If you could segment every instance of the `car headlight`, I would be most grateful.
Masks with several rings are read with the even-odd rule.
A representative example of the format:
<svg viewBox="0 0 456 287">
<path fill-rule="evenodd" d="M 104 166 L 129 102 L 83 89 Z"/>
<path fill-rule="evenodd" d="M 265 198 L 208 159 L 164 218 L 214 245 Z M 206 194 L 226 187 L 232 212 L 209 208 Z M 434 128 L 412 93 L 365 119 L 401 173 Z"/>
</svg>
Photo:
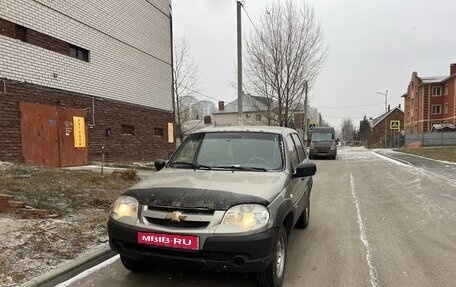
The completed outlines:
<svg viewBox="0 0 456 287">
<path fill-rule="evenodd" d="M 268 210 L 265 206 L 257 204 L 245 204 L 232 207 L 228 210 L 226 212 L 221 223 L 227 225 L 232 225 L 237 226 L 243 229 L 255 229 L 260 227 L 264 225 L 269 221 L 270 215 Z"/>
<path fill-rule="evenodd" d="M 135 198 L 128 196 L 121 196 L 115 201 L 113 210 L 112 217 L 117 220 L 126 217 L 134 218 L 136 219 L 138 215 L 138 208 L 139 204 L 137 200 Z"/>
</svg>

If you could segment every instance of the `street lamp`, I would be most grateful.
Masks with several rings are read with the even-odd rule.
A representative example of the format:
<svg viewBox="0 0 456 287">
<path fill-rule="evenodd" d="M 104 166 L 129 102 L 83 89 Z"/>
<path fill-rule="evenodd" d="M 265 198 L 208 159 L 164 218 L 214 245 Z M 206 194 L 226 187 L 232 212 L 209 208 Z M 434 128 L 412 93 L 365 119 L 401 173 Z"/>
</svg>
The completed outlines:
<svg viewBox="0 0 456 287">
<path fill-rule="evenodd" d="M 385 140 L 384 145 L 385 143 L 385 149 L 387 146 L 387 97 L 388 91 L 387 89 L 385 93 L 379 92 L 376 93 L 379 94 L 386 96 L 385 97 L 385 134 L 384 136 Z"/>
</svg>

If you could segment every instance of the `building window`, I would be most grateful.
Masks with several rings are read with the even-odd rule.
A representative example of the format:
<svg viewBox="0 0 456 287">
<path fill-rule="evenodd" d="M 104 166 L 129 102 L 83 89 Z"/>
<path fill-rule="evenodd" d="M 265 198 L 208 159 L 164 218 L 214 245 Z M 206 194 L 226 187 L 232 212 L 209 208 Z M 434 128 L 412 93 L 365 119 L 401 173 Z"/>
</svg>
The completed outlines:
<svg viewBox="0 0 456 287">
<path fill-rule="evenodd" d="M 15 25 L 15 35 L 16 39 L 21 40 L 19 41 L 27 42 L 27 28 L 23 26 L 16 24 Z"/>
<path fill-rule="evenodd" d="M 77 59 L 88 62 L 89 60 L 89 51 L 83 48 L 70 44 L 70 56 Z"/>
<path fill-rule="evenodd" d="M 436 87 L 432 87 L 432 96 L 441 96 L 441 87 L 439 86 L 434 86 Z"/>
<path fill-rule="evenodd" d="M 162 128 L 154 128 L 154 135 L 156 136 L 163 137 L 164 135 L 164 129 Z"/>
<path fill-rule="evenodd" d="M 432 114 L 441 114 L 441 105 L 433 105 L 432 108 Z"/>
<path fill-rule="evenodd" d="M 122 134 L 127 135 L 134 135 L 134 127 L 135 126 L 131 125 L 122 124 L 121 126 Z"/>
<path fill-rule="evenodd" d="M 447 83 L 444 87 L 444 95 L 448 95 L 448 92 L 449 86 Z"/>
<path fill-rule="evenodd" d="M 448 103 L 445 103 L 444 106 L 444 114 L 447 114 L 448 112 Z"/>
<path fill-rule="evenodd" d="M 258 122 L 262 121 L 261 120 L 261 114 L 257 114 L 255 117 L 255 120 Z"/>
</svg>

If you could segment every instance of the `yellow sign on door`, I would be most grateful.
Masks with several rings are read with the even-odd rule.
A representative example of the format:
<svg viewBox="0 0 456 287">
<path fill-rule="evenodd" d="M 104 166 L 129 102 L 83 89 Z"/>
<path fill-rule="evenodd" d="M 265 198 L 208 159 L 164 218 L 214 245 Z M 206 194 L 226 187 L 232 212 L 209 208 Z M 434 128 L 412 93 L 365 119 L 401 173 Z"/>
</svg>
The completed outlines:
<svg viewBox="0 0 456 287">
<path fill-rule="evenodd" d="M 74 116 L 73 118 L 74 138 L 74 143 L 76 148 L 81 147 L 86 147 L 85 125 L 85 121 L 84 117 L 78 117 Z"/>
</svg>

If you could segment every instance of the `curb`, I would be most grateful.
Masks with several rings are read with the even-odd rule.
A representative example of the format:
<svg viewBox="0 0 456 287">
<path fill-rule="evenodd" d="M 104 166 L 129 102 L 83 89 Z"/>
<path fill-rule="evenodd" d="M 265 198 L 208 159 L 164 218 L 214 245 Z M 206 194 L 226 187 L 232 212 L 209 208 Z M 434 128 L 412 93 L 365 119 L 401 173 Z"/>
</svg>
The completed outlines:
<svg viewBox="0 0 456 287">
<path fill-rule="evenodd" d="M 413 165 L 409 162 L 393 156 L 389 154 L 380 152 L 378 151 L 373 151 L 377 154 L 381 156 L 383 156 L 399 162 L 406 165 L 411 166 Z"/>
<path fill-rule="evenodd" d="M 150 170 L 154 171 L 156 170 L 153 164 L 143 165 L 126 164 L 118 163 L 103 163 L 104 167 L 117 168 L 133 169 L 140 170 Z M 98 166 L 101 168 L 102 163 L 100 162 L 94 161 L 90 164 Z"/>
<path fill-rule="evenodd" d="M 118 254 L 111 250 L 108 244 L 104 246 L 98 250 L 80 257 L 74 260 L 67 264 L 54 269 L 47 273 L 33 279 L 20 286 L 24 287 L 49 287 L 54 286 L 67 280 L 77 275 L 86 270 L 91 268 L 108 259 Z"/>
</svg>

